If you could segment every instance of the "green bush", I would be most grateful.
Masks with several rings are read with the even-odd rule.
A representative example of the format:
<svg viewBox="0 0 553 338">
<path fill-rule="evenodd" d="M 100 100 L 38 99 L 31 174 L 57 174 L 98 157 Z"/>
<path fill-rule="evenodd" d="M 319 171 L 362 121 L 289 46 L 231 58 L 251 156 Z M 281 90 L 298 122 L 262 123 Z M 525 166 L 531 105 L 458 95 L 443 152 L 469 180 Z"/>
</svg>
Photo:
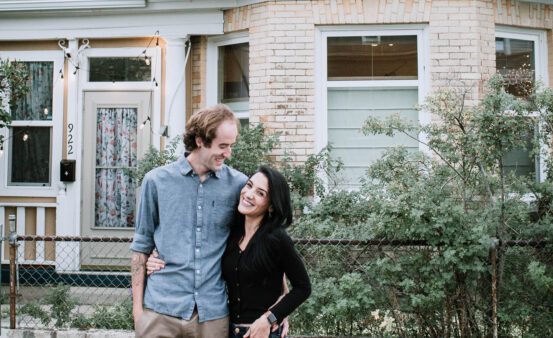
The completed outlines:
<svg viewBox="0 0 553 338">
<path fill-rule="evenodd" d="M 48 326 L 53 320 L 55 328 L 62 328 L 71 323 L 73 314 L 72 313 L 78 303 L 70 296 L 70 289 L 69 285 L 59 284 L 57 286 L 49 288 L 48 292 L 42 300 L 38 302 L 31 302 L 24 305 L 19 308 L 19 313 L 31 316 L 39 320 L 43 325 Z"/>
</svg>

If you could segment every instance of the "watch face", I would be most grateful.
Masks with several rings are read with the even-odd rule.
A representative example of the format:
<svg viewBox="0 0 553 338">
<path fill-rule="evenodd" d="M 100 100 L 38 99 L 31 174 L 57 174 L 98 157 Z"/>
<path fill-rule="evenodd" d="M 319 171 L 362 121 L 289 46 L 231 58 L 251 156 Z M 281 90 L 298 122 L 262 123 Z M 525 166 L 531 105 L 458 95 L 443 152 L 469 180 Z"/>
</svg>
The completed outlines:
<svg viewBox="0 0 553 338">
<path fill-rule="evenodd" d="M 269 319 L 267 320 L 271 323 L 269 324 L 273 324 L 277 322 L 277 319 L 274 314 L 270 313 L 267 318 Z"/>
</svg>

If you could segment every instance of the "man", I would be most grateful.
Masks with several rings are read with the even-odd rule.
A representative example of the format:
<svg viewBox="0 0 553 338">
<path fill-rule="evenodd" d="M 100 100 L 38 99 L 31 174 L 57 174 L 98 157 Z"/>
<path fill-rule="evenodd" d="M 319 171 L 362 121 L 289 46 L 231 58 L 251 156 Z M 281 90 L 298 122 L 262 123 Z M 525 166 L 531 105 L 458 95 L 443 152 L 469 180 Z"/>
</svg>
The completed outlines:
<svg viewBox="0 0 553 338">
<path fill-rule="evenodd" d="M 133 296 L 133 314 L 137 337 L 167 336 L 172 337 L 227 337 L 229 328 L 226 290 L 221 274 L 221 260 L 241 189 L 248 179 L 245 175 L 224 165 L 224 161 L 229 158 L 238 134 L 238 121 L 230 109 L 224 104 L 202 109 L 187 122 L 184 142 L 188 155 L 169 165 L 152 170 L 143 179 L 140 205 L 134 239 L 131 248 L 133 252 L 131 265 Z M 155 247 L 165 263 L 165 268 L 149 277 L 145 284 L 145 265 L 148 256 Z"/>
</svg>

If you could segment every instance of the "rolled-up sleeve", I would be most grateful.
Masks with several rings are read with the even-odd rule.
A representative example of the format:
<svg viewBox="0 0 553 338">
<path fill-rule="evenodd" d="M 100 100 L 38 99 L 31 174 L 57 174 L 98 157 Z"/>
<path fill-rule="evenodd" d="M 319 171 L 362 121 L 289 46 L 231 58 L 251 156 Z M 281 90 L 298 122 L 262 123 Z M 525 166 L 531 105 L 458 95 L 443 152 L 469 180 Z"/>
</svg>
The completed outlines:
<svg viewBox="0 0 553 338">
<path fill-rule="evenodd" d="M 137 213 L 136 227 L 134 237 L 130 249 L 133 251 L 150 254 L 155 246 L 154 239 L 154 232 L 159 223 L 158 199 L 156 186 L 149 173 L 144 177 L 141 188 L 140 203 Z"/>
</svg>

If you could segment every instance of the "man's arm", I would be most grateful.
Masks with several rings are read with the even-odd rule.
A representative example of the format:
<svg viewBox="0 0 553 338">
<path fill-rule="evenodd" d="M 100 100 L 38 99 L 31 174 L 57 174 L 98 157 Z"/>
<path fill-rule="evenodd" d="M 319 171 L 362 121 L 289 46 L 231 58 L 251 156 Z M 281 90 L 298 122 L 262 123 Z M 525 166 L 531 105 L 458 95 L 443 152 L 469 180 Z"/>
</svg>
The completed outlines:
<svg viewBox="0 0 553 338">
<path fill-rule="evenodd" d="M 147 255 L 143 253 L 137 252 L 133 252 L 131 260 L 131 275 L 132 287 L 133 309 L 133 315 L 135 326 L 140 318 L 143 312 L 143 300 L 145 281 L 145 268 L 147 259 Z"/>
</svg>

